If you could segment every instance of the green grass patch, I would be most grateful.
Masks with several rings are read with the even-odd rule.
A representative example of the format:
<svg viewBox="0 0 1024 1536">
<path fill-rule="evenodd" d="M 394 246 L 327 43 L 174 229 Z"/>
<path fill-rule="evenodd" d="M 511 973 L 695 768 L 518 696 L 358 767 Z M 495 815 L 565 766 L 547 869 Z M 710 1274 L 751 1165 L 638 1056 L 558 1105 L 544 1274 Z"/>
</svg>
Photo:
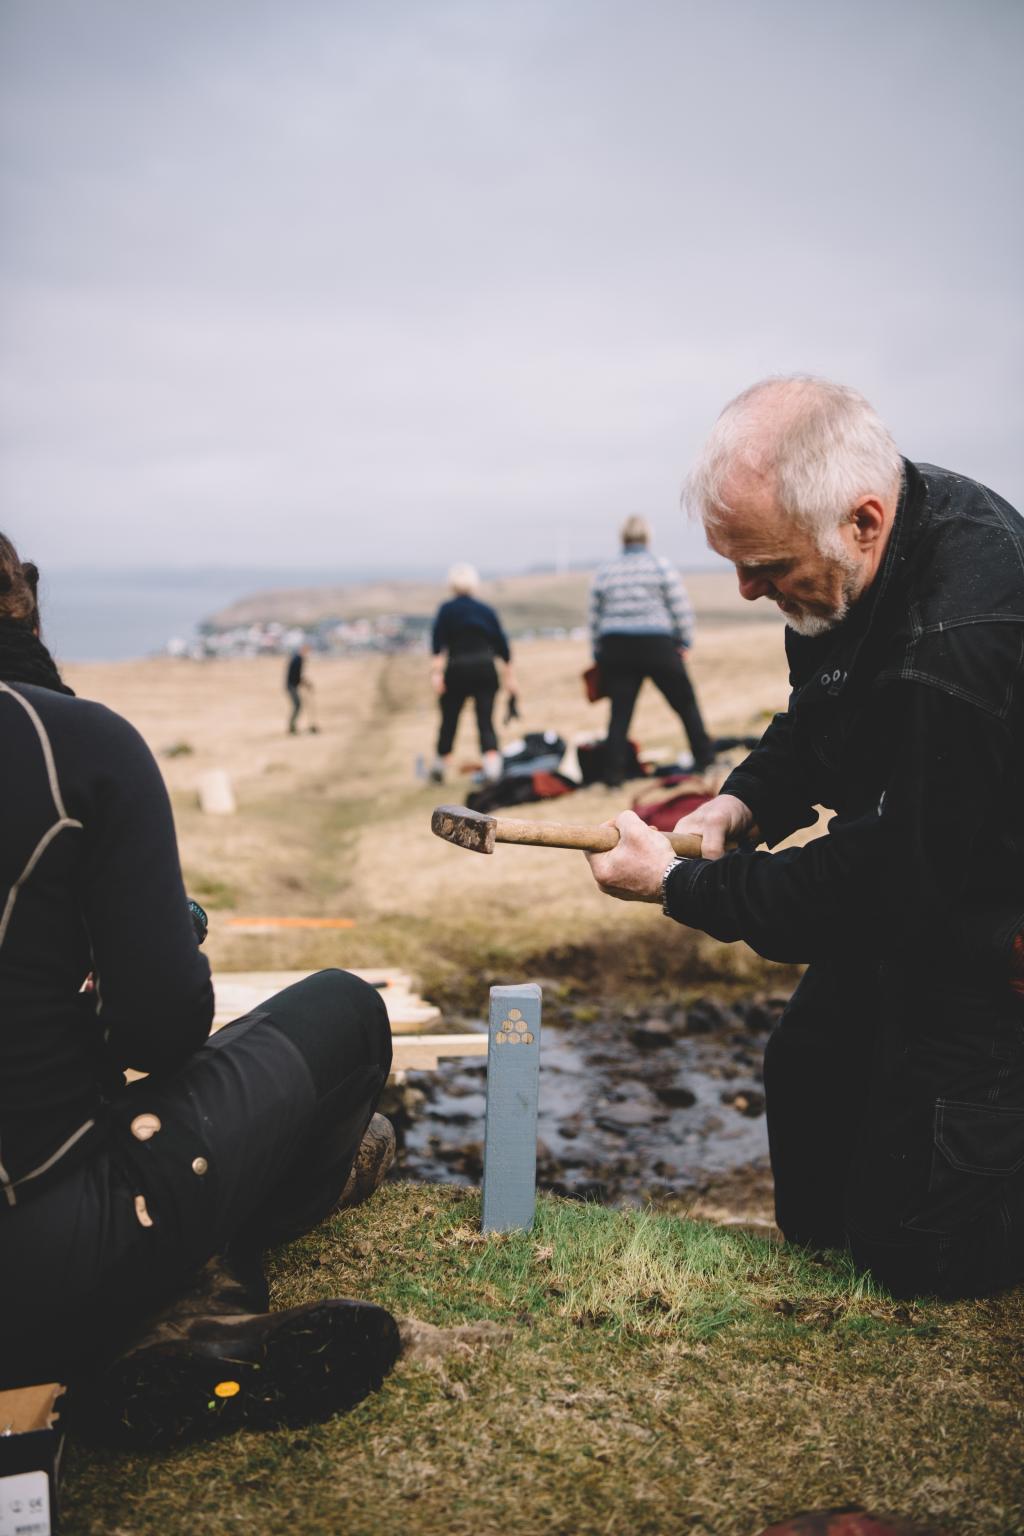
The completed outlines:
<svg viewBox="0 0 1024 1536">
<path fill-rule="evenodd" d="M 189 872 L 187 878 L 187 888 L 190 896 L 204 906 L 212 910 L 235 908 L 238 901 L 238 892 L 236 887 L 230 882 L 213 875 L 199 872 Z"/>
<path fill-rule="evenodd" d="M 843 1254 L 812 1256 L 746 1233 L 646 1212 L 622 1212 L 542 1197 L 532 1233 L 481 1236 L 477 1194 L 447 1187 L 392 1185 L 368 1203 L 272 1256 L 270 1270 L 276 1306 L 342 1293 L 368 1297 L 404 1316 L 453 1330 L 446 1353 L 404 1360 L 379 1393 L 348 1415 L 306 1430 L 230 1439 L 163 1458 L 100 1456 L 72 1448 L 65 1494 L 67 1533 L 335 1533 L 351 1536 L 478 1536 L 482 1533 L 698 1533 L 744 1536 L 795 1510 L 855 1501 L 967 1533 L 1024 1532 L 1024 1431 L 1019 1390 L 1021 1293 L 974 1304 L 897 1303 L 866 1281 Z"/>
</svg>

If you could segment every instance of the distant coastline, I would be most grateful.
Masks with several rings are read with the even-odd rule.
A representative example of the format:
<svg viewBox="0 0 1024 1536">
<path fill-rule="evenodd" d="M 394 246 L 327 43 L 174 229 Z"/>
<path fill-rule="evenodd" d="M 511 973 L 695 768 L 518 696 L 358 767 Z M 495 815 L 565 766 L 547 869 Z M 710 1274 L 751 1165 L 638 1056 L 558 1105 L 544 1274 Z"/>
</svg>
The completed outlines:
<svg viewBox="0 0 1024 1536">
<path fill-rule="evenodd" d="M 41 597 L 45 640 L 58 660 L 68 662 L 137 659 L 164 652 L 175 637 L 189 642 L 211 615 L 230 604 L 262 590 L 278 589 L 285 583 L 299 587 L 321 585 L 324 581 L 367 580 L 379 576 L 379 572 L 346 573 L 322 568 L 218 567 L 144 567 L 113 570 L 50 567 L 43 570 Z"/>
<path fill-rule="evenodd" d="M 396 571 L 337 572 L 328 569 L 212 568 L 144 568 L 111 571 L 51 568 L 43 573 L 44 638 L 59 662 L 132 660 L 158 654 L 193 654 L 202 635 L 224 635 L 251 626 L 271 633 L 252 642 L 255 650 L 287 647 L 300 631 L 316 635 L 338 625 L 351 627 L 351 634 L 340 637 L 337 649 L 382 648 L 375 637 L 402 632 L 399 647 L 423 643 L 426 622 L 446 590 L 436 572 Z M 499 608 L 512 635 L 571 633 L 584 622 L 590 566 L 559 572 L 550 569 L 491 577 L 486 591 Z M 683 572 L 701 620 L 707 624 L 744 618 L 773 620 L 778 616 L 765 604 L 752 609 L 738 600 L 731 572 L 706 568 Z M 206 646 L 213 653 L 242 654 L 244 643 Z"/>
</svg>

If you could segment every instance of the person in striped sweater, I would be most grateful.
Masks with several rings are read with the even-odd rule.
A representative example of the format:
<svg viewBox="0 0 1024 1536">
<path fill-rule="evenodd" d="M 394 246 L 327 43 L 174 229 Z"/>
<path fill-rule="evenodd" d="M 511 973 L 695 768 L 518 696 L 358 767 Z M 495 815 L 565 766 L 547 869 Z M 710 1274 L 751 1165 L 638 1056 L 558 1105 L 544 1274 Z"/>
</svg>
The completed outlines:
<svg viewBox="0 0 1024 1536">
<path fill-rule="evenodd" d="M 693 640 L 693 611 L 679 575 L 670 562 L 649 550 L 650 530 L 646 520 L 636 515 L 629 517 L 621 529 L 622 549 L 620 556 L 603 564 L 596 572 L 590 594 L 589 619 L 593 652 L 612 706 L 607 737 L 606 783 L 614 787 L 623 782 L 627 757 L 627 736 L 636 700 L 645 678 L 653 681 L 683 723 L 697 773 L 712 765 L 715 755 L 684 660 Z"/>
</svg>

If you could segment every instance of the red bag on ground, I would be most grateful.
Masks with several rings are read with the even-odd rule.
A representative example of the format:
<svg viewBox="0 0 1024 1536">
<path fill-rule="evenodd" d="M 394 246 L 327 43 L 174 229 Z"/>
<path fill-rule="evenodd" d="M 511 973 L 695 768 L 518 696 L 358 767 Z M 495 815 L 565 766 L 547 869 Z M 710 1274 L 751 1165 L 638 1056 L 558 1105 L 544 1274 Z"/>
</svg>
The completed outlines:
<svg viewBox="0 0 1024 1536">
<path fill-rule="evenodd" d="M 634 801 L 633 808 L 640 819 L 656 829 L 668 832 L 672 831 L 680 819 L 715 797 L 705 791 L 697 792 L 684 790 L 673 795 L 654 801 L 640 797 Z"/>
</svg>

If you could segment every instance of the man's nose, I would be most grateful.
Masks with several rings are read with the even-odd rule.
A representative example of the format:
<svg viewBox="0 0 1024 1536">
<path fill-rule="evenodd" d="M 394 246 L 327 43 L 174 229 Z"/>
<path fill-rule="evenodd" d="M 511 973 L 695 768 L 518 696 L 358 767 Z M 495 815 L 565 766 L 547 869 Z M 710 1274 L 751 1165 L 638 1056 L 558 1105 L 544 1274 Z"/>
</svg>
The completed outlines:
<svg viewBox="0 0 1024 1536">
<path fill-rule="evenodd" d="M 755 574 L 746 574 L 741 571 L 737 571 L 737 578 L 740 595 L 747 601 L 753 601 L 764 596 L 769 592 L 771 584 L 764 578 Z"/>
</svg>

